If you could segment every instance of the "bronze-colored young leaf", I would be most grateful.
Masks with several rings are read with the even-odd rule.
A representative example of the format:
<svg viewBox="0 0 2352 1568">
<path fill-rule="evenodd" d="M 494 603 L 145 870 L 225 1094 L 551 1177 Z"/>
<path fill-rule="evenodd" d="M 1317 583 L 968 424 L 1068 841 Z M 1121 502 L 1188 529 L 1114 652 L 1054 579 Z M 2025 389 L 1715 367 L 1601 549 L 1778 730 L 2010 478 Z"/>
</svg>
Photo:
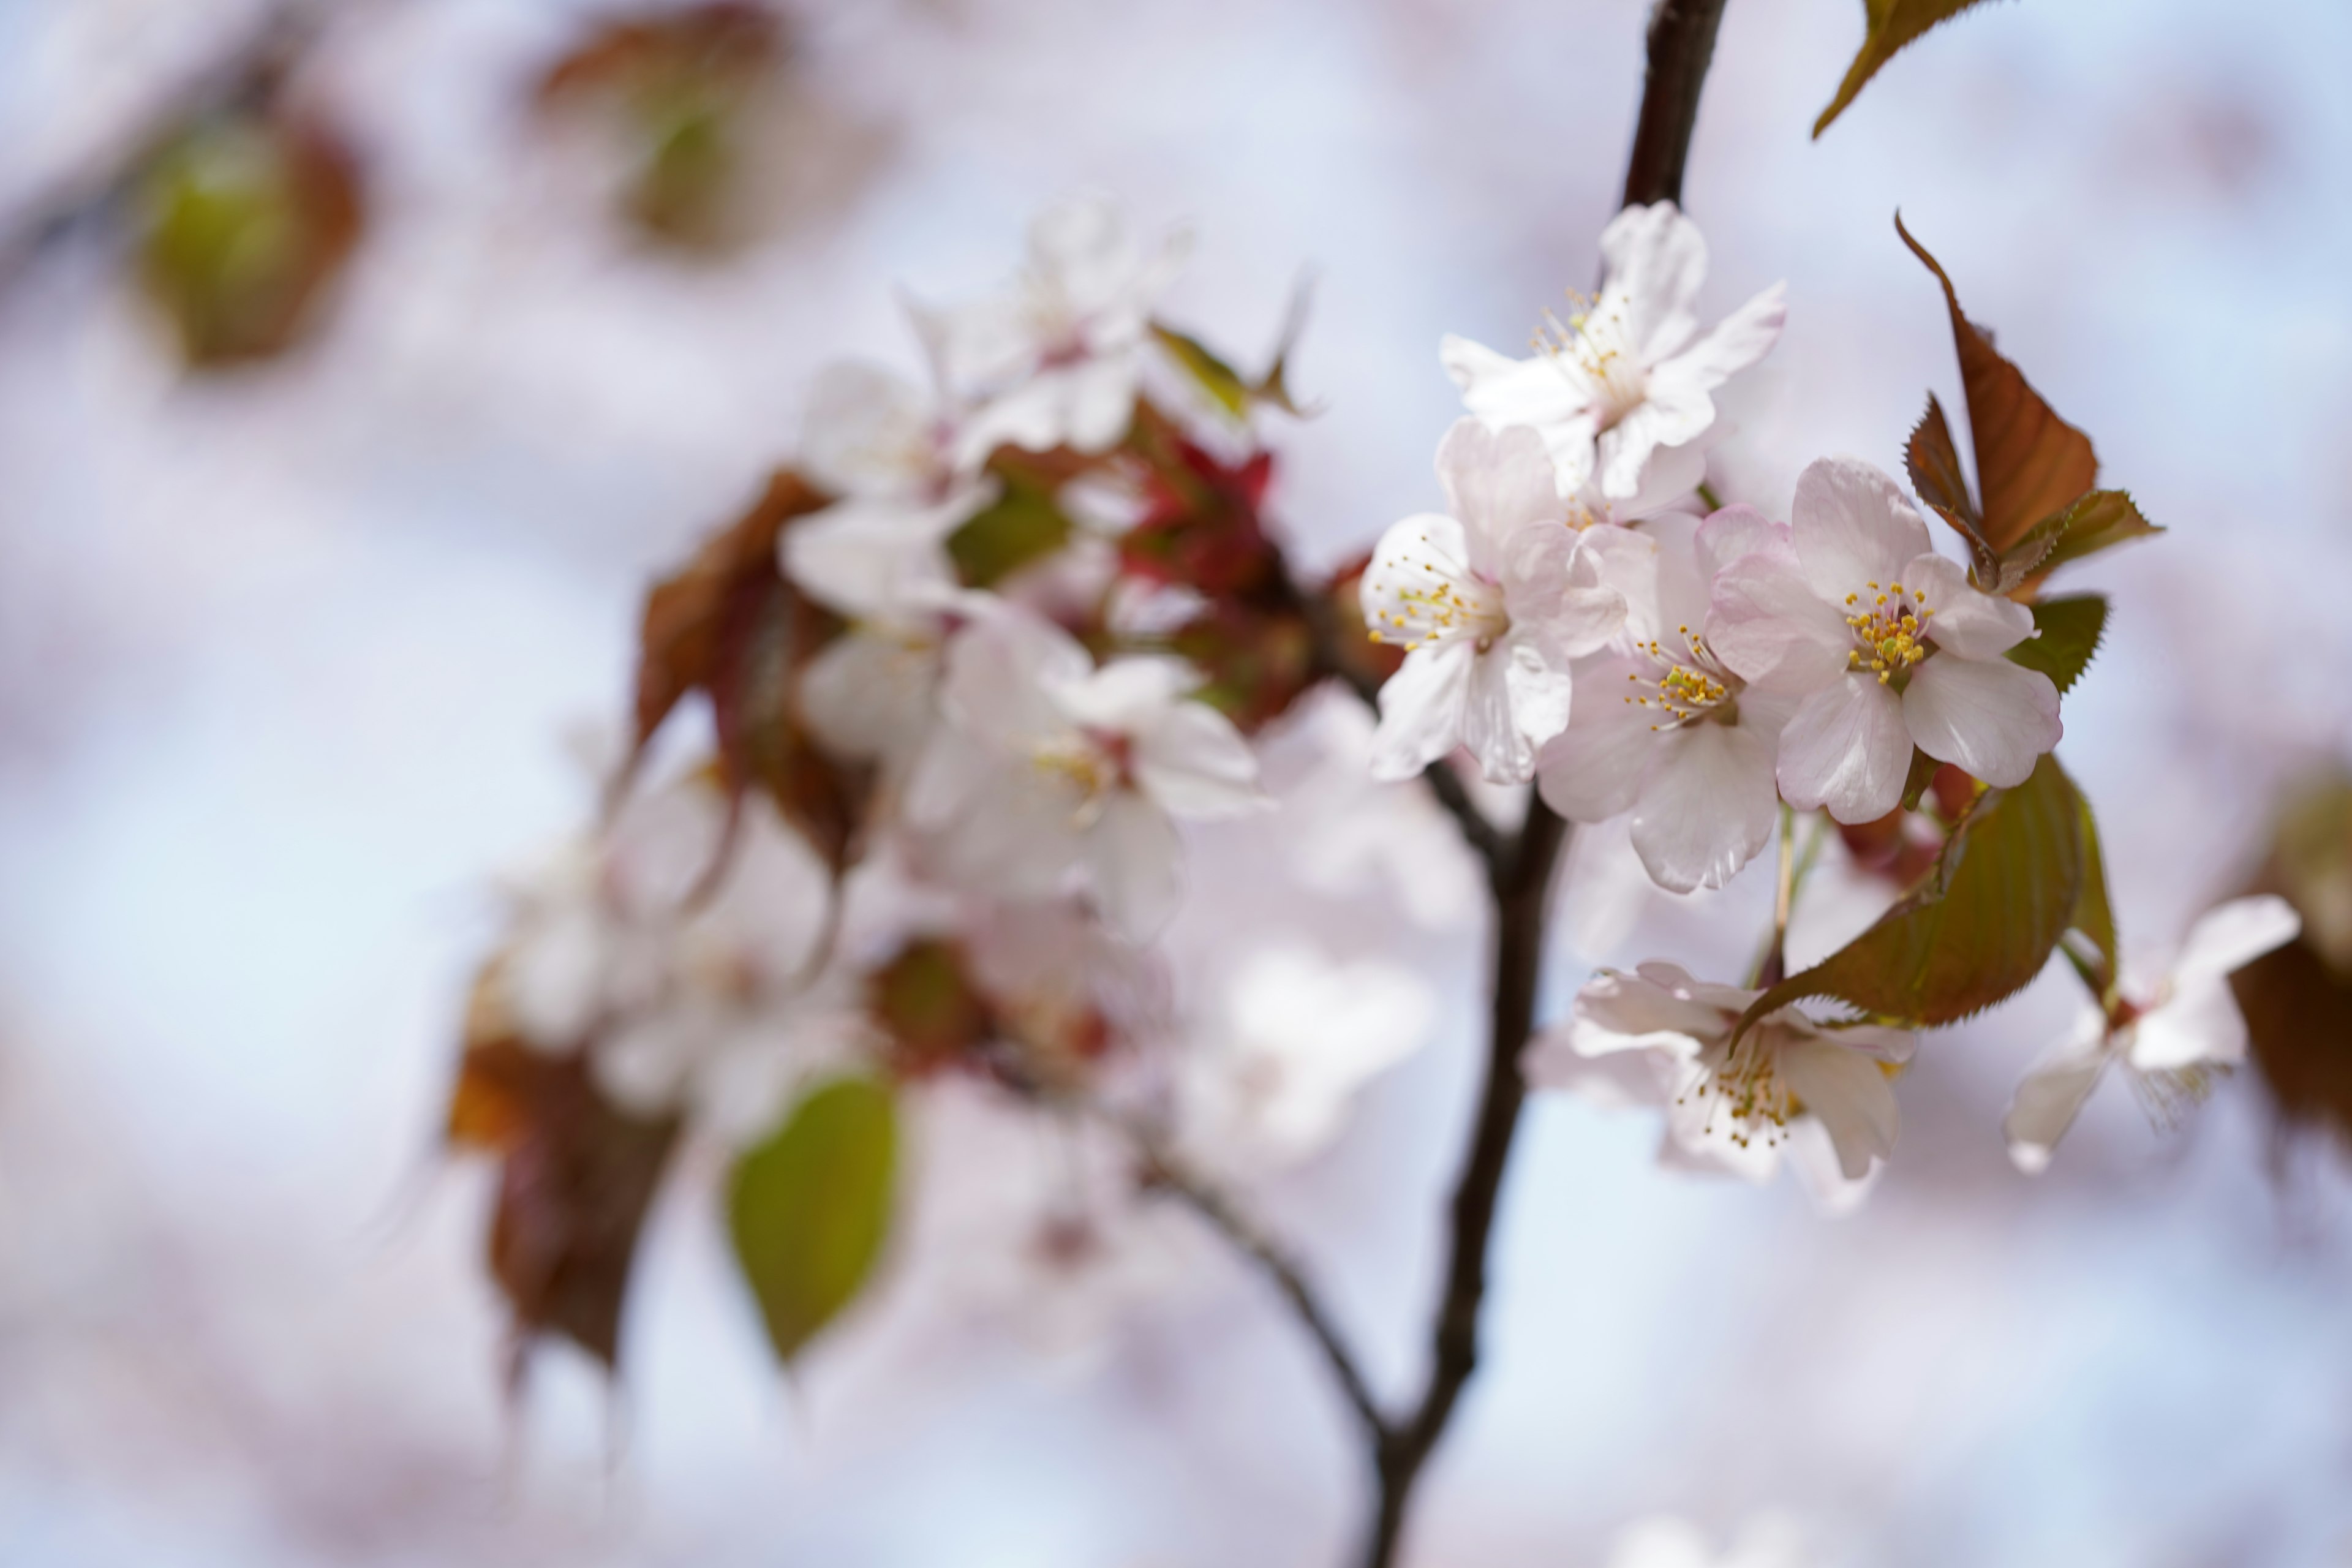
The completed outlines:
<svg viewBox="0 0 2352 1568">
<path fill-rule="evenodd" d="M 781 1359 L 788 1363 L 856 1298 L 880 1258 L 891 1215 L 898 1140 L 896 1104 L 889 1088 L 871 1079 L 849 1076 L 821 1084 L 800 1101 L 775 1134 L 740 1156 L 730 1184 L 729 1223 L 736 1257 L 760 1308 L 772 1344 Z"/>
<path fill-rule="evenodd" d="M 1953 833 L 1929 878 L 1864 933 L 1821 963 L 1769 988 L 1742 1017 L 1742 1030 L 1776 1009 L 1808 997 L 1835 998 L 1872 1017 L 1915 1027 L 1952 1023 L 2001 1001 L 2034 980 L 2074 919 L 2080 902 L 2084 863 L 2079 795 L 2053 757 L 2045 754 L 2025 784 L 1988 793 Z"/>
<path fill-rule="evenodd" d="M 2245 892 L 2278 894 L 2294 905 L 2304 924 L 2299 938 L 2234 972 L 2230 980 L 2247 1025 L 2252 1058 L 2288 1132 L 2331 1131 L 2346 1152 L 2352 1152 L 2352 772 L 2339 763 L 2296 784 L 2280 811 L 2268 858 Z"/>
<path fill-rule="evenodd" d="M 620 1111 L 598 1093 L 583 1054 L 551 1055 L 509 1037 L 473 1039 L 466 1050 L 449 1108 L 448 1131 L 453 1145 L 496 1155 L 500 1166 L 488 1246 L 491 1270 L 514 1318 L 516 1363 L 532 1338 L 551 1333 L 572 1341 L 611 1369 L 616 1363 L 622 1310 L 638 1236 L 680 1129 L 676 1117 L 645 1118 Z"/>
<path fill-rule="evenodd" d="M 2119 975 L 2117 942 L 2099 836 L 2088 799 L 2077 793 L 2084 852 L 2084 874 L 2079 896 L 2067 934 L 2069 955 L 2103 1008 L 2110 1003 Z"/>
<path fill-rule="evenodd" d="M 2031 575 L 2036 580 L 2062 566 L 2120 544 L 2165 531 L 2144 517 L 2126 491 L 2102 489 L 2086 492 L 2066 509 L 2052 550 L 2040 561 Z"/>
<path fill-rule="evenodd" d="M 1948 276 L 1933 256 L 1908 233 L 1898 216 L 1895 226 L 1904 241 L 1936 276 L 1945 293 L 1961 370 L 1975 456 L 1982 535 L 1995 552 L 2007 550 L 2037 523 L 2069 507 L 2095 484 L 2098 464 L 2089 437 L 2056 415 L 2013 364 L 1995 351 L 1990 333 L 1966 319 Z"/>
<path fill-rule="evenodd" d="M 1926 411 L 1906 442 L 1906 467 L 1916 492 L 1924 502 L 1968 542 L 1979 579 L 1989 580 L 1994 553 L 1986 538 L 1940 402 L 1930 392 Z"/>
<path fill-rule="evenodd" d="M 1817 120 L 1811 134 L 1817 139 L 1854 99 L 1868 81 L 1893 56 L 1934 26 L 1977 4 L 1980 0 L 1864 0 L 1866 37 L 1830 104 Z"/>
<path fill-rule="evenodd" d="M 1235 417 L 1245 416 L 1254 399 L 1255 390 L 1237 370 L 1196 338 L 1156 321 L 1150 329 L 1155 339 L 1215 403 Z"/>
<path fill-rule="evenodd" d="M 2016 645 L 2008 654 L 2012 661 L 2047 675 L 2062 695 L 2072 688 L 2090 664 L 2101 643 L 2109 604 L 2102 595 L 2090 594 L 2042 600 L 2031 605 L 2038 635 Z"/>
</svg>

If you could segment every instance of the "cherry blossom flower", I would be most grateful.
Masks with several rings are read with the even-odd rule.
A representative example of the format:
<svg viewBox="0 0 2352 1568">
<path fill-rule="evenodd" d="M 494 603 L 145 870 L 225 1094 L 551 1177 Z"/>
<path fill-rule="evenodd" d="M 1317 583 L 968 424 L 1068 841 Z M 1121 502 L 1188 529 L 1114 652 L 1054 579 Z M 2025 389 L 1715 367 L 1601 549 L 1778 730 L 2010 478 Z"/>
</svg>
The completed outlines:
<svg viewBox="0 0 2352 1568">
<path fill-rule="evenodd" d="M 1065 446 L 1090 454 L 1108 450 L 1122 437 L 1129 425 L 1150 339 L 1150 312 L 1180 268 L 1190 243 L 1181 230 L 1150 248 L 1140 242 L 1118 205 L 1097 196 L 1063 201 L 1038 216 L 1030 229 L 1028 264 L 1006 293 L 967 308 L 922 316 L 951 384 L 967 390 L 977 406 L 973 431 L 984 447 L 1005 442 L 1039 451 Z"/>
<path fill-rule="evenodd" d="M 1463 391 L 1465 407 L 1494 428 L 1528 425 L 1539 433 L 1555 466 L 1559 492 L 1568 496 L 1595 479 L 1605 496 L 1626 499 L 1637 493 L 1654 452 L 1696 442 L 1715 421 L 1712 391 L 1767 353 L 1778 339 L 1786 314 L 1784 285 L 1766 289 L 1704 334 L 1692 308 L 1706 268 L 1706 244 L 1696 226 L 1670 202 L 1624 208 L 1601 233 L 1604 279 L 1597 299 L 1574 297 L 1578 307 L 1564 322 L 1549 318 L 1534 357 L 1519 361 L 1460 337 L 1446 337 L 1440 360 Z"/>
<path fill-rule="evenodd" d="M 1771 526 L 1750 508 L 1719 510 L 1704 522 L 1675 513 L 1643 525 L 1658 546 L 1648 574 L 1625 576 L 1629 605 L 1627 645 L 1578 662 L 1574 672 L 1577 692 L 1570 726 L 1542 748 L 1538 781 L 1545 801 L 1570 820 L 1597 823 L 1631 810 L 1631 841 L 1653 880 L 1676 893 L 1722 886 L 1769 841 L 1777 814 L 1776 748 L 1794 700 L 1749 688 L 1714 653 L 1707 637 L 1708 586 L 1717 570 L 1768 541 Z"/>
<path fill-rule="evenodd" d="M 1607 580 L 1612 562 L 1652 548 L 1622 528 L 1570 528 L 1538 437 L 1524 427 L 1496 434 L 1471 418 L 1452 426 L 1437 452 L 1437 472 L 1449 495 L 1451 515 L 1414 515 L 1392 526 L 1382 538 L 1360 590 L 1374 638 L 1405 647 L 1408 657 L 1381 690 L 1373 772 L 1381 779 L 1406 779 L 1461 745 L 1470 749 L 1490 783 L 1523 783 L 1533 774 L 1537 747 L 1567 727 L 1572 697 L 1571 659 L 1601 647 L 1625 622 L 1625 596 Z"/>
<path fill-rule="evenodd" d="M 1858 459 L 1817 460 L 1800 475 L 1789 529 L 1720 573 L 1715 583 L 1708 641 L 1720 662 L 1757 689 L 1804 698 L 1781 733 L 1777 772 L 1781 793 L 1799 810 L 1825 806 L 1840 823 L 1864 823 L 1886 815 L 1900 800 L 1914 747 L 1995 786 L 2020 784 L 2061 737 L 2058 694 L 2048 677 L 2002 657 L 2034 630 L 2025 606 L 1976 590 L 1960 566 L 1933 552 L 1926 524 L 1888 476 Z"/>
<path fill-rule="evenodd" d="M 1906 1031 L 1874 1026 L 1830 1027 L 1789 1006 L 1767 1015 L 1732 1046 L 1734 1026 L 1762 991 L 1700 982 L 1672 963 L 1652 961 L 1628 973 L 1604 970 L 1580 992 L 1569 1020 L 1531 1043 L 1522 1067 L 1532 1084 L 1574 1090 L 1608 1107 L 1654 1106 L 1666 1110 L 1665 1163 L 1685 1168 L 1726 1171 L 1760 1183 L 1774 1174 L 1785 1152 L 1817 1196 L 1836 1206 L 1841 1184 L 1859 1184 L 1891 1154 L 1900 1124 L 1889 1071 L 1909 1058 L 1914 1038 Z"/>
<path fill-rule="evenodd" d="M 2247 1028 L 2227 980 L 2231 972 L 2296 938 L 2302 924 L 2293 907 L 2273 895 L 2231 900 L 2211 910 L 2193 924 L 2169 973 L 2151 984 L 2126 967 L 2113 1011 L 2088 1004 L 2074 1031 L 2037 1061 L 2020 1084 L 2003 1127 L 2012 1162 L 2029 1174 L 2046 1170 L 2055 1148 L 2111 1064 L 2119 1065 L 2154 1105 L 2165 1109 L 2202 1097 L 2215 1069 L 2228 1069 L 2244 1058 L 2248 1043 Z"/>
<path fill-rule="evenodd" d="M 907 793 L 909 820 L 937 835 L 943 868 L 962 880 L 1008 898 L 1043 900 L 1080 872 L 1109 922 L 1137 941 L 1155 933 L 1173 912 L 1181 891 L 1181 847 L 1173 819 L 1220 820 L 1266 808 L 1272 803 L 1258 787 L 1256 759 L 1228 719 L 1188 695 L 1201 684 L 1198 673 L 1180 660 L 1158 657 L 1124 658 L 1097 668 L 1084 647 L 1059 627 L 1008 605 L 971 624 L 950 646 L 941 695 L 946 716 L 917 764 Z"/>
<path fill-rule="evenodd" d="M 1223 1025 L 1188 1049 L 1181 1063 L 1179 1122 L 1186 1143 L 1222 1163 L 1289 1164 L 1318 1152 L 1330 1142 L 1357 1089 L 1422 1045 L 1436 1008 L 1428 985 L 1410 972 L 1371 958 L 1339 963 L 1307 947 L 1285 946 L 1255 952 L 1230 983 Z"/>
<path fill-rule="evenodd" d="M 816 377 L 803 427 L 799 461 L 811 479 L 832 492 L 856 500 L 931 506 L 977 490 L 976 477 L 987 452 L 976 445 L 969 423 L 944 402 L 884 367 L 844 362 L 825 367 Z"/>
</svg>

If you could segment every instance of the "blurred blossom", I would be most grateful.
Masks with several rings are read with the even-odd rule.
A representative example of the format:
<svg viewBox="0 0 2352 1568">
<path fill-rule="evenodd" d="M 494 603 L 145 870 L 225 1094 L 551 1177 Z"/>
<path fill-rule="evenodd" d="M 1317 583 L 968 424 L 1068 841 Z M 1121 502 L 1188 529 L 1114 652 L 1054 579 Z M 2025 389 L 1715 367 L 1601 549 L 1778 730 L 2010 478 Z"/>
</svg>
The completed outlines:
<svg viewBox="0 0 2352 1568">
<path fill-rule="evenodd" d="M 1746 1525 L 1725 1549 L 1718 1552 L 1709 1532 L 1690 1521 L 1663 1514 L 1637 1521 L 1621 1531 L 1606 1561 L 1606 1568 L 1804 1568 L 1814 1560 L 1803 1548 L 1802 1537 L 1792 1522 L 1778 1516 L 1762 1517 Z"/>
<path fill-rule="evenodd" d="M 1181 1055 L 1179 1124 L 1185 1142 L 1215 1163 L 1246 1167 L 1292 1163 L 1319 1152 L 1334 1139 L 1356 1089 L 1423 1044 L 1435 1017 L 1435 998 L 1428 984 L 1409 970 L 1370 959 L 1339 963 L 1308 947 L 1283 946 L 1251 952 L 1225 987 L 1222 1017 L 1197 1029 Z"/>
<path fill-rule="evenodd" d="M 1422 788 L 1377 781 L 1370 771 L 1375 721 L 1353 697 L 1327 691 L 1306 700 L 1295 728 L 1315 759 L 1303 776 L 1285 793 L 1285 816 L 1293 826 L 1283 840 L 1298 875 L 1310 889 L 1342 899 L 1366 894 L 1402 912 L 1414 925 L 1430 931 L 1459 931 L 1478 914 L 1480 879 L 1457 828 Z"/>
</svg>

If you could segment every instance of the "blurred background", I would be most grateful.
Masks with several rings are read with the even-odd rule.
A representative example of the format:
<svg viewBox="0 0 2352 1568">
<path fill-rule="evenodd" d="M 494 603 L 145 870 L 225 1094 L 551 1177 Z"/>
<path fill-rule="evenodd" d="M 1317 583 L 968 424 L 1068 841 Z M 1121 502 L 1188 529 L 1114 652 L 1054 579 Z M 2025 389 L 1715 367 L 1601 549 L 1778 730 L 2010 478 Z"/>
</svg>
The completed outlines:
<svg viewBox="0 0 2352 1568">
<path fill-rule="evenodd" d="M 789 454 L 812 371 L 844 354 L 919 365 L 895 298 L 971 293 L 1013 265 L 1029 213 L 1069 190 L 1103 189 L 1198 237 L 1169 314 L 1253 363 L 1302 269 L 1318 279 L 1292 381 L 1325 412 L 1279 430 L 1274 508 L 1308 563 L 1333 563 L 1438 497 L 1428 457 L 1458 405 L 1433 352 L 1444 331 L 1510 346 L 1594 266 L 1639 89 L 1641 0 L 799 1 L 684 67 L 557 0 L 350 0 L 290 35 L 252 4 L 16 0 L 0 19 L 0 1560 L 14 1564 L 1321 1564 L 1353 1533 L 1363 1476 L 1340 1403 L 1261 1285 L 1202 1247 L 1096 1332 L 1032 1336 L 900 1289 L 782 1380 L 728 1264 L 703 1171 L 673 1184 L 647 1237 L 617 1387 L 559 1355 L 511 1409 L 499 1379 L 502 1314 L 478 1260 L 487 1173 L 446 1164 L 436 1143 L 467 976 L 498 923 L 491 882 L 589 809 L 571 737 L 618 722 L 641 592 Z M 2110 1084 L 2042 1179 L 2011 1170 L 1997 1129 L 2011 1084 L 2074 1003 L 2058 973 L 1990 1019 L 1931 1037 L 1905 1085 L 1902 1151 L 1862 1213 L 1824 1221 L 1794 1188 L 1696 1183 L 1654 1169 L 1654 1127 L 1542 1100 L 1507 1192 L 1486 1367 L 1421 1499 L 1412 1560 L 1486 1567 L 1597 1563 L 1628 1517 L 1664 1509 L 1723 1531 L 1778 1511 L 1837 1563 L 2141 1565 L 2352 1563 L 2352 1185 L 2334 1148 L 2283 1139 L 2251 1073 L 2171 1131 Z M 1959 401 L 1942 301 L 1891 229 L 1897 206 L 2001 342 L 2170 536 L 2084 570 L 2117 599 L 2105 651 L 2068 703 L 2064 757 L 2100 809 L 2128 945 L 2159 951 L 2252 870 L 2282 784 L 2352 742 L 2352 457 L 2350 11 L 2337 0 L 2227 8 L 2179 0 L 2032 0 L 1972 13 L 1895 60 L 1818 144 L 1807 138 L 1861 35 L 1853 0 L 1731 0 L 1685 189 L 1713 253 L 1706 316 L 1787 278 L 1788 334 L 1736 393 L 1723 482 L 1778 514 L 1805 461 L 1849 451 L 1894 468 L 1926 386 Z M 1412 1382 L 1475 1057 L 1477 941 L 1467 923 L 1431 940 L 1447 1020 L 1432 1047 L 1376 1085 L 1339 1148 L 1264 1194 L 1390 1387 Z M 1594 962 L 1743 959 L 1753 925 L 1661 899 L 1563 924 L 1550 1008 Z M 175 142 L 129 199 L 165 236 L 138 260 L 88 198 L 177 104 L 251 97 L 262 83 L 269 130 Z M 266 256 L 224 255 L 221 212 L 263 187 L 282 204 Z M 1247 858 L 1201 851 L 1198 881 L 1245 879 Z"/>
</svg>

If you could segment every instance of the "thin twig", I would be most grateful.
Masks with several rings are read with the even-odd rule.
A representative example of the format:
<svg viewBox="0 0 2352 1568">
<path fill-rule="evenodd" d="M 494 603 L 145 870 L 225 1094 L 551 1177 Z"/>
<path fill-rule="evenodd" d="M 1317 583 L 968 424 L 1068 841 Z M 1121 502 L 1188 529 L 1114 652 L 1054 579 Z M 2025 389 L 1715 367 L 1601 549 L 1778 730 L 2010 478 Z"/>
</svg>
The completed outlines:
<svg viewBox="0 0 2352 1568">
<path fill-rule="evenodd" d="M 1179 1200 L 1259 1268 L 1280 1291 L 1322 1352 L 1344 1394 L 1375 1448 L 1387 1442 L 1389 1425 L 1349 1348 L 1299 1265 L 1223 1189 L 1182 1161 L 1161 1139 L 1132 1121 L 1097 1110 L 1129 1142 L 1151 1184 Z"/>
</svg>

